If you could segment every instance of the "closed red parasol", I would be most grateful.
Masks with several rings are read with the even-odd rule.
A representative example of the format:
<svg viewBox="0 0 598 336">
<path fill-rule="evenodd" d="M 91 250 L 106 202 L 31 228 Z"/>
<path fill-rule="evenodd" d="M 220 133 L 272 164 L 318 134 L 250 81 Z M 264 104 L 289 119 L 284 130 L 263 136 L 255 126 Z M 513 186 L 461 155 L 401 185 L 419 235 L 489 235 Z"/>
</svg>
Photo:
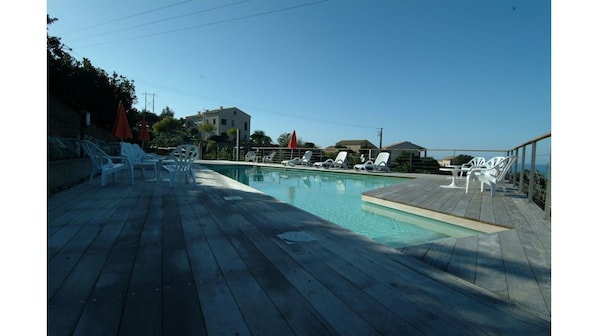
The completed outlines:
<svg viewBox="0 0 598 336">
<path fill-rule="evenodd" d="M 149 131 L 148 130 L 146 121 L 144 116 L 142 119 L 141 126 L 139 132 L 138 139 L 142 141 L 142 149 L 144 146 L 144 141 L 149 141 L 150 139 Z"/>
<path fill-rule="evenodd" d="M 297 148 L 297 144 L 296 133 L 294 129 L 293 132 L 291 136 L 288 144 L 288 148 L 294 149 Z M 293 157 L 293 151 L 291 151 L 291 160 Z"/>
<path fill-rule="evenodd" d="M 120 100 L 119 102 L 115 122 L 113 126 L 112 134 L 117 137 L 121 139 L 121 143 L 124 138 L 132 138 L 132 134 L 127 117 L 126 116 L 124 106 Z"/>
</svg>

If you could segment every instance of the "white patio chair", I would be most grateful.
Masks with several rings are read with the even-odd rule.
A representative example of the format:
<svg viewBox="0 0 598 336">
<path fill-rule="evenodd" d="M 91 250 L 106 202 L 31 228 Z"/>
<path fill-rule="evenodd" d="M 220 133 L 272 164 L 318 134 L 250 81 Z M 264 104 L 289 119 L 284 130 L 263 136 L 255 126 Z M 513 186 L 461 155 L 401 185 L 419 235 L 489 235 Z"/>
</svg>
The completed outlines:
<svg viewBox="0 0 598 336">
<path fill-rule="evenodd" d="M 484 166 L 486 162 L 484 157 L 475 157 L 466 163 L 462 164 L 459 173 L 459 177 L 462 177 L 464 172 L 468 172 L 469 171 L 473 168 L 482 167 Z"/>
<path fill-rule="evenodd" d="M 184 145 L 180 145 L 169 155 L 169 159 L 164 161 L 163 168 L 168 172 L 170 180 L 169 181 L 169 186 L 171 189 L 174 185 L 175 180 L 177 176 L 185 176 L 185 183 L 189 183 L 187 179 L 190 176 L 195 186 L 195 179 L 191 167 L 194 161 L 199 159 L 199 149 L 196 145 L 186 144 Z"/>
<path fill-rule="evenodd" d="M 507 173 L 518 157 L 514 155 L 512 156 L 505 157 L 499 160 L 492 166 L 481 168 L 474 168 L 468 172 L 465 192 L 468 193 L 470 181 L 475 180 L 480 181 L 480 191 L 484 192 L 484 184 L 488 184 L 490 187 L 491 196 L 495 196 L 497 186 L 502 184 L 504 192 L 506 193 L 506 186 L 504 186 Z"/>
<path fill-rule="evenodd" d="M 91 170 L 89 183 L 91 183 L 95 174 L 101 173 L 101 186 L 104 187 L 107 183 L 108 176 L 112 175 L 116 183 L 118 171 L 129 170 L 130 172 L 131 184 L 134 184 L 134 178 L 132 164 L 125 156 L 113 156 L 109 155 L 102 150 L 95 144 L 88 140 L 81 140 L 80 142 L 81 146 L 85 152 L 91 159 Z"/>
<path fill-rule="evenodd" d="M 250 161 L 253 162 L 257 162 L 257 158 L 256 153 L 255 151 L 248 151 L 245 156 L 245 160 L 246 162 Z"/>
<path fill-rule="evenodd" d="M 149 168 L 154 170 L 154 176 L 157 180 L 158 176 L 158 171 L 159 159 L 157 156 L 153 156 L 146 153 L 137 145 L 124 142 L 121 142 L 121 155 L 127 157 L 133 168 L 133 169 L 138 168 L 141 170 L 141 176 L 145 178 L 145 169 Z"/>
</svg>

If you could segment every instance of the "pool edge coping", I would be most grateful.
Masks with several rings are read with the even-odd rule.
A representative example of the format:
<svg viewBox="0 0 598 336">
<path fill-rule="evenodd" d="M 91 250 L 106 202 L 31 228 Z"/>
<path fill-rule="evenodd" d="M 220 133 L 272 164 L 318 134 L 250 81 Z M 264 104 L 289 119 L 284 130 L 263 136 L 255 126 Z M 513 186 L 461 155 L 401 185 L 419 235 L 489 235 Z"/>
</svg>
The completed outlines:
<svg viewBox="0 0 598 336">
<path fill-rule="evenodd" d="M 404 204 L 362 194 L 362 200 L 366 202 L 417 215 L 445 222 L 454 225 L 470 229 L 484 233 L 494 233 L 509 230 L 510 228 L 505 227 L 456 216 Z"/>
</svg>

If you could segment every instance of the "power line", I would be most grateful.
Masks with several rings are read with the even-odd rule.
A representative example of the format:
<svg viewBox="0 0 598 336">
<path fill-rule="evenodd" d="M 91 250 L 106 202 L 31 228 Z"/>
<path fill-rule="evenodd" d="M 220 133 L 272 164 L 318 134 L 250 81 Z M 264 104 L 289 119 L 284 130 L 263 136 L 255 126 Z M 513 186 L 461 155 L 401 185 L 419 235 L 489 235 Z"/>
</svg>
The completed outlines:
<svg viewBox="0 0 598 336">
<path fill-rule="evenodd" d="M 193 29 L 206 27 L 221 24 L 244 20 L 246 19 L 268 15 L 314 5 L 329 1 L 330 0 L 321 0 L 308 3 L 267 11 L 234 18 L 203 24 L 181 28 L 167 31 L 143 35 L 112 41 L 84 46 L 78 48 L 84 48 L 116 43 L 121 42 L 133 40 L 143 38 L 156 36 Z"/>
<path fill-rule="evenodd" d="M 66 33 L 66 34 L 83 30 L 85 30 L 96 27 L 123 20 L 138 16 L 144 15 L 153 12 L 162 10 L 168 8 L 173 7 L 189 2 L 193 1 L 191 0 L 188 0 L 184 1 L 169 5 L 149 10 L 135 14 L 130 15 L 114 19 L 104 22 L 96 24 L 82 28 L 67 32 Z"/>
<path fill-rule="evenodd" d="M 244 0 L 225 5 L 210 8 L 201 10 L 186 14 L 171 17 L 160 20 L 144 23 L 136 25 L 115 30 L 107 32 L 97 34 L 75 39 L 70 41 L 70 42 L 82 40 L 96 37 L 133 29 L 145 26 L 164 22 L 178 19 L 196 14 L 203 13 L 236 5 L 250 1 L 251 0 Z"/>
</svg>

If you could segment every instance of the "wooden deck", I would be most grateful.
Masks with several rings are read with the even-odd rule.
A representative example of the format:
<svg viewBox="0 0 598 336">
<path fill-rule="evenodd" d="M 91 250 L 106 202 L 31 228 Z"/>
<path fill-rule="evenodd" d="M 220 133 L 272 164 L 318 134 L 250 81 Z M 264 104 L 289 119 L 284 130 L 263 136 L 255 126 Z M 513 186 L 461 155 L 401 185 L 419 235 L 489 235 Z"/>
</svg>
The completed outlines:
<svg viewBox="0 0 598 336">
<path fill-rule="evenodd" d="M 500 193 L 493 199 L 477 190 L 465 196 L 463 191 L 438 188 L 445 177 L 424 175 L 404 183 L 370 192 L 370 196 L 450 214 L 509 226 L 514 229 L 467 238 L 451 239 L 397 250 L 379 244 L 208 170 L 197 166 L 198 185 L 179 183 L 172 189 L 164 182 L 149 182 L 138 178 L 133 186 L 124 178 L 101 189 L 98 182 L 82 184 L 48 197 L 48 335 L 374 335 L 378 334 L 433 335 L 550 335 L 550 222 L 543 221 L 541 212 L 520 196 Z M 286 232 L 301 232 L 313 237 L 313 241 L 288 244 L 276 235 Z"/>
</svg>

